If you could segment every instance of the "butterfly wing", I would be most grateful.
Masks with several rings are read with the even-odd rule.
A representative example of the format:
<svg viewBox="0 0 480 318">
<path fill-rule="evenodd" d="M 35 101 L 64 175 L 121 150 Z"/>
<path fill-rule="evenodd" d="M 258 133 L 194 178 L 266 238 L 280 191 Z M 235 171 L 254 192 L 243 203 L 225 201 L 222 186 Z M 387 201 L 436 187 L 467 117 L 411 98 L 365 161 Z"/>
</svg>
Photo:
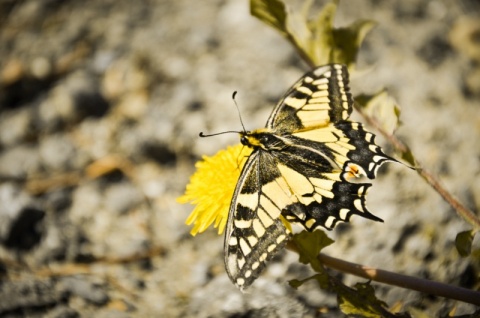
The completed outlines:
<svg viewBox="0 0 480 318">
<path fill-rule="evenodd" d="M 374 135 L 366 131 L 361 124 L 347 121 L 352 111 L 353 100 L 349 90 L 348 70 L 344 65 L 330 64 L 318 68 L 306 74 L 290 88 L 271 114 L 266 126 L 290 145 L 279 151 L 273 152 L 279 163 L 279 169 L 286 182 L 293 191 L 298 200 L 281 213 L 288 221 L 302 224 L 309 231 L 321 227 L 332 229 L 338 221 L 348 221 L 351 215 L 356 214 L 377 221 L 382 221 L 367 210 L 365 200 L 367 191 L 371 184 L 367 183 L 349 183 L 348 178 L 365 176 L 373 180 L 380 165 L 387 161 L 396 161 L 383 153 L 380 147 L 375 144 Z"/>
<path fill-rule="evenodd" d="M 270 117 L 267 122 L 266 127 L 274 130 L 280 133 L 284 133 L 324 126 L 332 122 L 334 123 L 348 118 L 352 111 L 353 100 L 349 92 L 348 81 L 349 81 L 347 68 L 343 65 L 337 64 L 331 64 L 317 68 L 306 74 L 291 87 L 274 109 Z"/>
<path fill-rule="evenodd" d="M 280 173 L 296 198 L 295 202 L 283 209 L 282 214 L 289 222 L 301 224 L 305 229 L 312 231 L 320 227 L 333 230 L 338 221 L 348 221 L 353 213 L 378 222 L 382 220 L 369 212 L 366 206 L 366 195 L 371 183 L 350 183 L 348 179 L 363 174 L 373 179 L 380 164 L 389 159 L 373 141 L 373 135 L 364 131 L 359 123 L 343 122 L 335 127 L 332 123 L 326 127 L 294 134 L 284 137 L 289 143 L 289 147 L 271 154 L 276 157 Z"/>
<path fill-rule="evenodd" d="M 291 193 L 281 176 L 272 156 L 268 153 L 258 149 L 252 153 L 244 167 L 237 185 L 230 208 L 224 245 L 225 251 L 225 263 L 228 274 L 233 283 L 242 289 L 248 287 L 258 276 L 264 268 L 266 263 L 284 246 L 289 232 L 280 219 L 281 212 L 286 206 L 293 203 Z"/>
</svg>

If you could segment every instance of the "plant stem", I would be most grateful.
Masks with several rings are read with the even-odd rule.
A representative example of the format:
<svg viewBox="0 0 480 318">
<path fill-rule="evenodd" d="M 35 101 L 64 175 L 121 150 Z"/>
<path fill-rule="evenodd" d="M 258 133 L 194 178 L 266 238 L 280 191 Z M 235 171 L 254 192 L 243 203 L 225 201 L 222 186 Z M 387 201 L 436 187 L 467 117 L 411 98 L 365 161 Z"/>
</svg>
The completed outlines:
<svg viewBox="0 0 480 318">
<path fill-rule="evenodd" d="M 320 253 L 318 257 L 322 264 L 328 267 L 378 282 L 410 289 L 425 293 L 456 300 L 480 306 L 480 292 L 470 290 L 465 288 L 457 287 L 429 280 L 417 278 L 387 271 L 348 262 Z"/>
</svg>

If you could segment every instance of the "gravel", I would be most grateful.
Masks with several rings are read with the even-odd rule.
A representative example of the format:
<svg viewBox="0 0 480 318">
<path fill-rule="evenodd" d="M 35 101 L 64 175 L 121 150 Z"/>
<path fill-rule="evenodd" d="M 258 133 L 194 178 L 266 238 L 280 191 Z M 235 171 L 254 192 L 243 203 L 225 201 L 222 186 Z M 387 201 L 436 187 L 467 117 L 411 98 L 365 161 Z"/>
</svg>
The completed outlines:
<svg viewBox="0 0 480 318">
<path fill-rule="evenodd" d="M 286 283 L 289 279 L 306 277 L 312 273 L 292 252 L 282 252 L 246 293 L 241 293 L 228 281 L 223 264 L 223 239 L 212 230 L 192 238 L 184 222 L 192 207 L 175 202 L 183 192 L 197 160 L 239 141 L 233 134 L 201 139 L 197 134 L 242 129 L 231 96 L 234 90 L 247 129 L 262 128 L 276 100 L 307 68 L 283 38 L 249 15 L 248 1 L 132 1 L 4 1 L 0 5 L 0 317 L 339 317 L 335 296 L 319 290 L 313 282 L 293 291 Z M 340 4 L 335 25 L 344 26 L 358 19 L 373 19 L 379 23 L 367 37 L 358 57 L 358 71 L 350 77 L 353 95 L 387 89 L 402 108 L 402 125 L 395 134 L 407 143 L 425 167 L 438 176 L 447 189 L 476 212 L 480 204 L 480 150 L 479 146 L 480 52 L 478 40 L 480 7 L 476 1 L 421 0 L 384 2 L 366 0 Z M 475 258 L 460 258 L 454 247 L 456 234 L 471 228 L 413 171 L 399 164 L 383 166 L 368 196 L 369 209 L 384 220 L 384 224 L 357 218 L 327 234 L 337 241 L 324 252 L 349 261 L 465 287 L 478 286 L 479 266 Z M 377 297 L 402 310 L 421 310 L 431 316 L 445 316 L 455 307 L 457 315 L 473 313 L 474 306 L 375 283 Z M 379 136 L 378 141 L 391 156 L 394 150 Z M 346 275 L 341 278 L 350 285 L 362 280 Z M 476 237 L 473 247 L 478 250 L 480 240 Z"/>
</svg>

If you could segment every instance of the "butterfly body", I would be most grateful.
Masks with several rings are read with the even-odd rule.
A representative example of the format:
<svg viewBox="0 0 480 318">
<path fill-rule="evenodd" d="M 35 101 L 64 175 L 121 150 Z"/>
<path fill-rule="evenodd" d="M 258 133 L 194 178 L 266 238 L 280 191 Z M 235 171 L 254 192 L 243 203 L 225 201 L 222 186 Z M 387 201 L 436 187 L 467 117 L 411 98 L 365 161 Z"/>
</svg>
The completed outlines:
<svg viewBox="0 0 480 318">
<path fill-rule="evenodd" d="M 274 109 L 264 128 L 240 133 L 241 144 L 254 149 L 245 164 L 236 187 L 230 208 L 225 239 L 225 264 L 230 279 L 241 289 L 248 287 L 258 276 L 270 259 L 283 248 L 290 234 L 289 229 L 284 225 L 283 221 L 299 224 L 309 231 L 319 228 L 333 229 L 338 221 L 348 221 L 351 215 L 356 214 L 377 221 L 382 221 L 369 212 L 366 206 L 365 197 L 371 183 L 350 183 L 348 179 L 363 176 L 373 179 L 380 165 L 385 162 L 394 160 L 383 153 L 374 141 L 374 135 L 366 131 L 361 124 L 347 120 L 354 104 L 348 88 L 348 72 L 344 65 L 332 64 L 320 67 L 306 74 L 289 90 Z"/>
</svg>

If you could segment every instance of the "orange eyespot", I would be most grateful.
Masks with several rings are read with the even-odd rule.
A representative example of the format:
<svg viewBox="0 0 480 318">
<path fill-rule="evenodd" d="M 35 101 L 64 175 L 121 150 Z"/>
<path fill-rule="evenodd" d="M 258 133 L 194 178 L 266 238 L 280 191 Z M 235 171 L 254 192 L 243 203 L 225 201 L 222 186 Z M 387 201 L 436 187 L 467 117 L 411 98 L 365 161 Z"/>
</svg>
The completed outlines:
<svg viewBox="0 0 480 318">
<path fill-rule="evenodd" d="M 345 169 L 345 175 L 344 173 L 345 179 L 354 178 L 358 178 L 361 176 L 361 172 L 358 166 L 358 165 L 352 163 L 348 163 Z"/>
</svg>

